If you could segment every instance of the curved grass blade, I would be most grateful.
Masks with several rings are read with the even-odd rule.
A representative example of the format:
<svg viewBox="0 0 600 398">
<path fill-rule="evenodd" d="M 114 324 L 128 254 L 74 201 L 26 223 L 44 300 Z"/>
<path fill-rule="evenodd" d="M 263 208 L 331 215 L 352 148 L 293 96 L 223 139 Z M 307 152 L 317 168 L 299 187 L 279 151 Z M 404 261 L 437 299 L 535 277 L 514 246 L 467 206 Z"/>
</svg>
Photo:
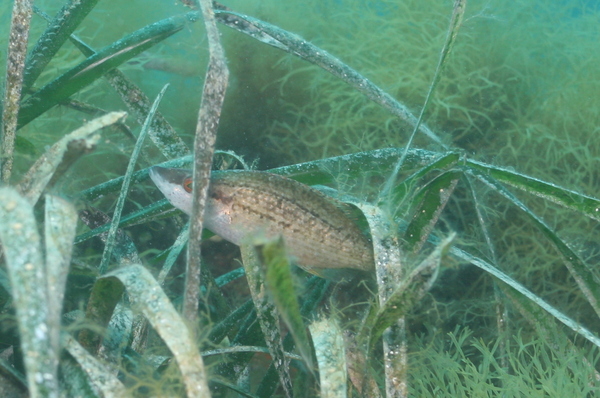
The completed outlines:
<svg viewBox="0 0 600 398">
<path fill-rule="evenodd" d="M 489 176 L 478 173 L 474 173 L 476 177 L 495 190 L 510 201 L 519 208 L 537 225 L 540 230 L 553 244 L 563 258 L 565 265 L 575 280 L 588 301 L 598 316 L 600 316 L 600 282 L 595 274 L 589 269 L 575 252 L 569 248 L 567 244 L 561 239 L 556 234 L 543 220 L 536 215 L 515 196 L 502 185 Z"/>
<path fill-rule="evenodd" d="M 481 269 L 512 288 L 526 299 L 534 303 L 548 313 L 557 320 L 598 347 L 600 347 L 600 338 L 577 322 L 557 310 L 552 306 L 506 274 L 484 260 L 456 247 L 452 247 L 449 252 L 459 258 L 465 260 Z"/>
<path fill-rule="evenodd" d="M 78 363 L 88 376 L 92 385 L 96 388 L 100 390 L 105 397 L 125 398 L 130 396 L 125 387 L 119 380 L 113 371 L 87 352 L 73 337 L 64 332 L 61 337 L 62 344 Z"/>
<path fill-rule="evenodd" d="M 43 87 L 24 101 L 19 114 L 18 128 L 22 127 L 65 99 L 92 83 L 110 70 L 113 69 L 182 29 L 188 22 L 193 21 L 197 14 L 192 12 L 187 14 L 168 18 L 145 27 L 131 34 L 94 54 L 78 65 Z"/>
<path fill-rule="evenodd" d="M 209 392 L 204 365 L 197 346 L 190 331 L 183 318 L 179 315 L 158 283 L 144 267 L 138 264 L 123 267 L 109 273 L 101 278 L 102 280 L 116 279 L 120 281 L 127 291 L 133 307 L 141 311 L 161 337 L 173 354 L 182 374 L 188 396 L 193 397 L 204 397 L 209 396 Z"/>
<path fill-rule="evenodd" d="M 295 341 L 295 345 L 310 371 L 314 369 L 309 339 L 306 331 L 306 327 L 302 318 L 292 278 L 291 269 L 291 265 L 287 256 L 282 237 L 267 242 L 259 248 L 259 255 L 265 271 L 265 280 L 268 291 Z"/>
<path fill-rule="evenodd" d="M 23 84 L 25 93 L 35 82 L 42 72 L 74 30 L 80 25 L 83 20 L 95 6 L 99 0 L 71 0 L 65 4 L 36 43 L 34 47 L 31 51 L 27 59 Z"/>
<path fill-rule="evenodd" d="M 44 156 L 40 157 L 28 171 L 19 184 L 18 188 L 28 199 L 30 203 L 35 204 L 46 187 L 53 177 L 57 169 L 62 165 L 69 166 L 80 155 L 94 148 L 100 137 L 96 132 L 102 128 L 109 126 L 121 120 L 126 116 L 126 112 L 112 112 L 87 123 L 78 129 L 66 135 L 47 150 Z"/>
<path fill-rule="evenodd" d="M 308 185 L 327 185 L 335 183 L 337 175 L 327 170 L 343 170 L 344 175 L 353 178 L 359 177 L 366 172 L 371 172 L 379 174 L 384 174 L 392 170 L 404 148 L 386 148 L 382 149 L 361 152 L 281 167 L 269 170 L 269 172 L 284 175 Z M 425 167 L 443 156 L 436 152 L 420 149 L 410 149 L 404 163 L 404 168 L 408 170 Z"/>
<path fill-rule="evenodd" d="M 290 33 L 276 26 L 252 17 L 231 11 L 222 6 L 218 7 L 222 9 L 215 10 L 217 20 L 223 24 L 250 36 L 260 41 L 290 53 L 318 66 L 344 81 L 371 100 L 380 105 L 396 116 L 413 126 L 417 124 L 417 119 L 406 106 L 402 104 L 359 73 L 332 55 L 295 34 Z M 420 130 L 438 144 L 444 145 L 434 132 L 424 125 L 420 125 Z"/>
<path fill-rule="evenodd" d="M 13 6 L 7 59 L 6 78 L 2 101 L 0 105 L 2 117 L 2 124 L 0 128 L 0 180 L 5 183 L 9 182 L 11 176 L 18 117 L 23 83 L 24 63 L 27 53 L 29 30 L 33 4 L 33 0 L 15 0 Z"/>
<path fill-rule="evenodd" d="M 447 57 L 450 53 L 455 41 L 462 23 L 466 6 L 466 0 L 455 0 L 453 8 L 453 11 L 445 42 L 440 54 L 440 57 L 431 83 L 419 116 L 412 133 L 405 147 L 406 152 L 412 145 L 413 140 L 417 133 L 419 126 L 422 122 L 432 96 L 434 90 L 438 83 L 441 76 L 441 73 L 445 65 Z M 393 180 L 402 164 L 405 154 L 400 158 L 399 163 L 396 167 L 392 176 L 392 180 Z"/>
<path fill-rule="evenodd" d="M 99 270 L 100 274 L 106 273 L 114 245 L 123 207 L 129 190 L 133 172 L 145 138 L 149 130 L 152 119 L 169 84 L 166 84 L 157 96 L 143 126 L 131 156 L 124 178 L 122 186 L 113 215 L 110 228 L 107 236 L 105 245 Z"/>
<path fill-rule="evenodd" d="M 256 310 L 260 326 L 262 331 L 273 362 L 277 370 L 284 392 L 287 397 L 292 397 L 292 390 L 291 377 L 289 371 L 289 366 L 290 360 L 285 355 L 282 338 L 282 332 L 276 307 L 269 299 L 264 280 L 264 270 L 258 255 L 255 245 L 251 243 L 241 245 L 242 261 L 245 269 L 249 287 Z"/>
<path fill-rule="evenodd" d="M 269 172 L 284 175 L 308 185 L 323 185 L 334 184 L 336 176 L 328 170 L 343 170 L 350 178 L 356 178 L 367 172 L 383 174 L 391 170 L 398 158 L 402 152 L 402 148 L 387 148 L 377 150 L 361 152 L 270 169 Z M 420 149 L 410 149 L 404 166 L 408 169 L 423 168 L 446 156 L 451 156 L 448 160 L 448 165 L 455 154 L 451 153 L 441 155 L 436 152 Z M 83 199 L 90 201 L 119 189 L 122 184 L 123 177 L 116 178 L 83 191 L 78 196 Z M 180 158 L 157 164 L 162 167 L 182 168 L 189 167 L 192 161 L 191 156 L 185 156 Z M 149 179 L 147 168 L 134 173 L 133 182 L 137 183 Z M 444 166 L 444 161 L 440 160 L 440 167 Z M 215 153 L 227 153 L 223 151 L 215 151 Z"/>
<path fill-rule="evenodd" d="M 467 160 L 466 164 L 470 170 L 477 171 L 479 175 L 487 175 L 499 181 L 531 194 L 573 210 L 577 211 L 594 220 L 600 221 L 600 199 L 590 197 L 574 191 L 566 189 L 557 185 L 518 173 L 472 160 Z"/>
<path fill-rule="evenodd" d="M 337 322 L 332 318 L 328 319 L 324 319 L 314 322 L 309 326 L 319 367 L 320 387 L 320 396 L 323 398 L 342 398 L 346 397 L 347 385 L 347 375 L 345 345 L 342 332 Z"/>
<path fill-rule="evenodd" d="M 49 324 L 49 315 L 46 271 L 42 255 L 41 245 L 33 212 L 33 208 L 24 197 L 19 195 L 13 188 L 5 187 L 0 190 L 0 236 L 12 289 L 12 295 L 16 309 L 19 332 L 30 396 L 36 397 L 42 396 L 59 397 L 57 371 L 59 358 L 57 350 L 58 342 L 53 341 L 56 330 L 50 328 L 57 325 Z"/>
<path fill-rule="evenodd" d="M 413 217 L 406 229 L 404 236 L 405 245 L 404 249 L 408 252 L 416 253 L 421 249 L 439 218 L 441 214 L 452 194 L 457 184 L 460 173 L 457 171 L 451 171 L 442 174 L 430 182 L 424 187 L 420 191 L 415 198 L 411 199 L 411 202 L 417 204 Z"/>
</svg>

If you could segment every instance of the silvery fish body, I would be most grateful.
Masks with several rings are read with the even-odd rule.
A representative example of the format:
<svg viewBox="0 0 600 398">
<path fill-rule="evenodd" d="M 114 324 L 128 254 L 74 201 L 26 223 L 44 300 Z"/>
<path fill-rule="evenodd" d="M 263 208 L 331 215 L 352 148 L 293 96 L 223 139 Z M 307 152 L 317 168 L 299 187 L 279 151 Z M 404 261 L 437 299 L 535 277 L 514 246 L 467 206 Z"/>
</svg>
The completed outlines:
<svg viewBox="0 0 600 398">
<path fill-rule="evenodd" d="M 318 275 L 322 275 L 321 270 L 334 269 L 353 269 L 367 271 L 373 270 L 373 256 L 371 243 L 352 220 L 331 199 L 315 189 L 285 177 L 265 172 L 238 170 L 212 173 L 204 216 L 204 226 L 216 234 L 239 246 L 248 236 L 259 234 L 269 237 L 282 236 L 288 252 L 299 266 Z M 171 203 L 189 215 L 191 211 L 191 170 L 152 167 L 149 176 Z"/>
</svg>

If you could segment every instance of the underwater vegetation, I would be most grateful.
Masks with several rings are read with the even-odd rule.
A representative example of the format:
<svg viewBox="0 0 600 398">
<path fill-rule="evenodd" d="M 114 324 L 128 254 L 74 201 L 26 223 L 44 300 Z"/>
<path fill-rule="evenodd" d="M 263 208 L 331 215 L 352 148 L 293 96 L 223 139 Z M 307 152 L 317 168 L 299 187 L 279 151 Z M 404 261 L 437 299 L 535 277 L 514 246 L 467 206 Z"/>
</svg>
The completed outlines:
<svg viewBox="0 0 600 398">
<path fill-rule="evenodd" d="M 600 307 L 598 182 L 600 89 L 600 6 L 595 1 L 426 1 L 350 0 L 183 2 L 96 0 L 16 0 L 0 4 L 0 62 L 3 66 L 0 153 L 0 396 L 172 396 L 323 397 L 596 396 L 599 388 Z M 372 246 L 373 264 L 363 265 L 368 272 L 338 281 L 328 268 L 295 267 L 283 240 L 251 235 L 237 247 L 203 229 L 202 212 L 211 169 L 227 174 L 234 169 L 265 170 L 306 184 L 298 192 L 311 192 L 356 225 Z M 148 178 L 151 166 L 194 168 L 191 218 L 173 208 Z M 316 231 L 300 223 L 304 235 Z"/>
</svg>

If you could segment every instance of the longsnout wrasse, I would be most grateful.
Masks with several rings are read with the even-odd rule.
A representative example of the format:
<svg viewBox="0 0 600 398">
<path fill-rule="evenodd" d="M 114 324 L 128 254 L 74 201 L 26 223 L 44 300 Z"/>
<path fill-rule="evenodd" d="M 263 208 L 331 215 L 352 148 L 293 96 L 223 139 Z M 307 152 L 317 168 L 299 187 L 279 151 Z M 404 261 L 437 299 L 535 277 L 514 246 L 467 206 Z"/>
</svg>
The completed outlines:
<svg viewBox="0 0 600 398">
<path fill-rule="evenodd" d="M 297 265 L 310 272 L 320 276 L 326 275 L 328 270 L 352 269 L 362 271 L 370 271 L 374 268 L 372 246 L 367 237 L 333 199 L 306 185 L 282 176 L 258 171 L 231 170 L 227 171 L 214 171 L 211 176 L 206 206 L 204 212 L 204 227 L 238 246 L 249 236 L 260 233 L 267 237 L 282 236 L 288 253 Z M 150 168 L 150 177 L 159 189 L 175 207 L 190 215 L 192 206 L 192 170 L 155 167 Z"/>
</svg>

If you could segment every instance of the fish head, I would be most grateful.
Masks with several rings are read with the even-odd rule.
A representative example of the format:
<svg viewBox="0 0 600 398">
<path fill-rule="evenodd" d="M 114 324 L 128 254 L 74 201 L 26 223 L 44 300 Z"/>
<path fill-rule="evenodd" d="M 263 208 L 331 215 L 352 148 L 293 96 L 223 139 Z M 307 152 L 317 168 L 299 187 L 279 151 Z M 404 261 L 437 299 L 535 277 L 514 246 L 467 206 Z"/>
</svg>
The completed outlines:
<svg viewBox="0 0 600 398">
<path fill-rule="evenodd" d="M 149 173 L 151 179 L 158 188 L 173 206 L 190 215 L 192 208 L 192 171 L 186 169 L 166 168 L 155 166 L 150 168 Z"/>
</svg>

